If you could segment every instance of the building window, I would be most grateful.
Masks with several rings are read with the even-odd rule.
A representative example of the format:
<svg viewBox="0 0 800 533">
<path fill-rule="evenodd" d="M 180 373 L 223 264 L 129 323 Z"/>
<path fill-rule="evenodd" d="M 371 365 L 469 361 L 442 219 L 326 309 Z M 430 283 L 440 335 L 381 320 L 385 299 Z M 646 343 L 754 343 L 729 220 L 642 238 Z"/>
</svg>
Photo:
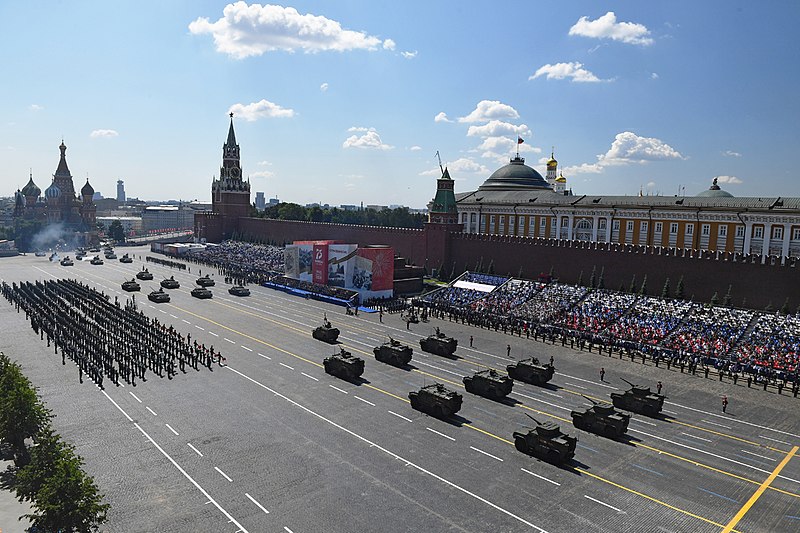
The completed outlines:
<svg viewBox="0 0 800 533">
<path fill-rule="evenodd" d="M 529 216 L 529 233 L 533 235 L 535 228 L 536 217 L 534 216 Z"/>
<path fill-rule="evenodd" d="M 735 236 L 738 238 L 743 238 L 745 235 L 745 226 L 740 225 L 736 225 L 736 232 Z"/>
<path fill-rule="evenodd" d="M 626 224 L 626 232 L 628 232 L 629 233 L 633 231 L 634 226 L 634 222 L 632 221 L 627 221 Z"/>
<path fill-rule="evenodd" d="M 706 236 L 710 235 L 710 224 L 702 224 L 701 229 L 701 235 Z"/>
<path fill-rule="evenodd" d="M 501 215 L 499 217 L 499 231 L 497 231 L 501 234 L 505 233 L 505 216 Z"/>
<path fill-rule="evenodd" d="M 764 228 L 762 226 L 758 226 L 753 228 L 753 237 L 756 238 L 763 238 L 763 232 Z"/>
<path fill-rule="evenodd" d="M 686 225 L 686 235 L 693 235 L 694 225 L 693 223 L 690 223 Z"/>
<path fill-rule="evenodd" d="M 655 227 L 655 232 L 660 234 L 663 230 L 663 223 L 659 222 L 656 222 Z"/>
<path fill-rule="evenodd" d="M 725 224 L 721 225 L 720 225 L 718 229 L 718 234 L 720 237 L 724 237 L 727 236 L 727 225 L 723 225 Z"/>
<path fill-rule="evenodd" d="M 490 215 L 489 226 L 489 232 L 491 233 L 495 233 L 496 223 L 496 215 Z"/>
<path fill-rule="evenodd" d="M 475 213 L 471 213 L 470 218 L 471 223 L 475 224 L 474 223 L 476 222 L 476 215 Z"/>
<path fill-rule="evenodd" d="M 792 240 L 800 240 L 800 228 L 793 228 L 792 231 Z"/>
<path fill-rule="evenodd" d="M 618 220 L 614 220 L 613 223 L 613 231 L 618 231 L 620 227 L 620 221 Z"/>
<path fill-rule="evenodd" d="M 780 226 L 776 226 L 772 228 L 772 239 L 779 239 L 777 240 L 783 239 L 783 227 Z"/>
<path fill-rule="evenodd" d="M 461 216 L 461 221 L 462 223 L 466 223 L 467 221 L 467 213 L 462 213 Z"/>
<path fill-rule="evenodd" d="M 515 226 L 515 217 L 514 215 L 510 215 L 508 216 L 509 220 L 508 222 L 509 230 L 512 230 Z"/>
<path fill-rule="evenodd" d="M 524 233 L 524 229 L 525 225 L 524 222 L 524 218 L 525 217 L 521 216 L 519 218 L 519 232 L 520 234 Z"/>
<path fill-rule="evenodd" d="M 648 222 L 646 221 L 644 221 L 640 223 L 640 233 L 645 234 L 647 233 L 648 229 Z"/>
<path fill-rule="evenodd" d="M 670 226 L 670 234 L 677 234 L 678 230 L 678 224 L 676 223 L 671 223 Z"/>
<path fill-rule="evenodd" d="M 606 228 L 607 222 L 605 218 L 601 218 L 598 222 L 598 228 L 601 229 L 605 230 Z"/>
</svg>

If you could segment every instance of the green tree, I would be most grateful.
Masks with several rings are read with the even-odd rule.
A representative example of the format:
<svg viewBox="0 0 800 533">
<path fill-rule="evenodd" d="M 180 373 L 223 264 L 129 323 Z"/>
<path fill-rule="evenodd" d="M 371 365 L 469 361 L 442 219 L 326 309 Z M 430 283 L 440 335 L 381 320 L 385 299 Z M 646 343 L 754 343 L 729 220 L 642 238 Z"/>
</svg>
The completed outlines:
<svg viewBox="0 0 800 533">
<path fill-rule="evenodd" d="M 50 413 L 38 397 L 34 388 L 21 371 L 17 364 L 11 362 L 4 354 L 0 363 L 0 430 L 0 440 L 8 444 L 15 456 L 15 462 L 18 467 L 28 463 L 29 455 L 24 440 L 32 437 L 48 424 Z"/>
<path fill-rule="evenodd" d="M 634 294 L 636 291 L 636 276 L 635 273 L 632 277 L 628 290 L 629 293 Z"/>
<path fill-rule="evenodd" d="M 681 300 L 684 299 L 684 285 L 683 276 L 680 276 L 675 291 L 675 299 Z"/>
<path fill-rule="evenodd" d="M 125 242 L 125 231 L 120 220 L 116 219 L 109 225 L 108 232 L 108 236 L 116 242 Z"/>
<path fill-rule="evenodd" d="M 35 436 L 36 445 L 32 449 L 30 455 L 30 462 L 17 470 L 14 487 L 18 501 L 34 502 L 37 493 L 47 480 L 54 475 L 55 466 L 65 453 L 66 445 L 60 440 L 60 436 L 49 427 L 45 427 Z"/>
<path fill-rule="evenodd" d="M 601 290 L 605 288 L 604 279 L 604 267 L 601 267 L 601 269 L 598 280 L 597 284 L 597 288 Z"/>
<path fill-rule="evenodd" d="M 494 261 L 495 260 L 491 259 L 487 270 L 487 273 L 492 275 L 495 273 L 494 270 Z"/>
<path fill-rule="evenodd" d="M 666 277 L 665 283 L 662 289 L 661 296 L 661 298 L 665 298 L 665 299 L 670 297 L 671 290 L 670 285 L 670 279 Z"/>
<path fill-rule="evenodd" d="M 732 289 L 732 285 L 729 285 L 729 286 L 726 293 L 723 298 L 722 305 L 727 307 L 731 307 L 732 303 L 732 297 L 731 293 Z"/>
<path fill-rule="evenodd" d="M 647 295 L 647 275 L 645 275 L 641 286 L 639 290 L 639 295 Z"/>
<path fill-rule="evenodd" d="M 715 306 L 717 305 L 719 300 L 718 293 L 716 292 L 714 292 L 710 300 L 710 304 L 711 306 Z"/>
<path fill-rule="evenodd" d="M 308 220 L 306 213 L 306 209 L 304 207 L 294 203 L 278 203 L 278 218 L 282 220 L 293 220 L 297 221 Z"/>
<path fill-rule="evenodd" d="M 596 288 L 597 286 L 597 280 L 596 267 L 594 264 L 593 266 L 590 277 L 589 284 L 591 288 Z"/>
<path fill-rule="evenodd" d="M 576 284 L 579 286 L 583 286 L 583 270 L 581 270 Z"/>
<path fill-rule="evenodd" d="M 780 310 L 781 315 L 788 315 L 789 311 L 789 297 L 787 297 L 784 302 Z"/>
</svg>

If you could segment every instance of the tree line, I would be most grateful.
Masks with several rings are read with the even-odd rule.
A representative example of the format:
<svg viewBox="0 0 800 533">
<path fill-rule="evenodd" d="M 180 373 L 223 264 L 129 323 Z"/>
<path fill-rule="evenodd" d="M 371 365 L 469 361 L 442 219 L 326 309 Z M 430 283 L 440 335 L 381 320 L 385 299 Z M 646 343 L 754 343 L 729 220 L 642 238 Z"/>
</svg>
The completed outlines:
<svg viewBox="0 0 800 533">
<path fill-rule="evenodd" d="M 336 223 L 346 224 L 419 229 L 423 227 L 423 223 L 427 220 L 427 215 L 419 213 L 411 213 L 408 207 L 402 207 L 379 210 L 362 208 L 354 210 L 346 210 L 335 207 L 324 208 L 319 206 L 306 207 L 290 202 L 283 202 L 268 207 L 262 212 L 256 214 L 257 217 L 284 220 Z"/>
</svg>

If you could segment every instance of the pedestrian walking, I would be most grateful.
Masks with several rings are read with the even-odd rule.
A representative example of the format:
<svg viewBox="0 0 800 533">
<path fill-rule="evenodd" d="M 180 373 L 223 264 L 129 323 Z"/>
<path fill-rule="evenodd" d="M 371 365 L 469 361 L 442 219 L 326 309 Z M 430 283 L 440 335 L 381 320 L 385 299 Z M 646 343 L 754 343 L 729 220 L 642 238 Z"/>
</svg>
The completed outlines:
<svg viewBox="0 0 800 533">
<path fill-rule="evenodd" d="M 507 357 L 510 357 L 511 347 L 509 343 L 507 346 Z"/>
<path fill-rule="evenodd" d="M 474 336 L 470 335 L 469 340 L 469 345 L 472 349 L 473 345 L 473 337 Z"/>
<path fill-rule="evenodd" d="M 663 386 L 661 381 L 658 381 L 657 384 L 657 394 L 661 395 L 662 388 Z"/>
<path fill-rule="evenodd" d="M 600 379 L 600 381 L 604 381 L 605 371 L 603 367 L 602 366 L 599 373 Z"/>
<path fill-rule="evenodd" d="M 725 413 L 728 405 L 728 399 L 726 395 L 723 395 L 722 398 L 722 412 Z"/>
</svg>

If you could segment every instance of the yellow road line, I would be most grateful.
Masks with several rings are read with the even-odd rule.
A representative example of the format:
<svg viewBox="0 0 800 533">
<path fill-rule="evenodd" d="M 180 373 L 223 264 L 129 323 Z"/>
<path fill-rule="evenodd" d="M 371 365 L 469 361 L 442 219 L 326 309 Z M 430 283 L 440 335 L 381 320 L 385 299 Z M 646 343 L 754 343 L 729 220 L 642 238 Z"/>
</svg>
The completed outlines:
<svg viewBox="0 0 800 533">
<path fill-rule="evenodd" d="M 789 461 L 793 457 L 800 447 L 794 446 L 770 475 L 759 487 L 756 491 L 731 520 L 723 529 L 721 533 L 730 533 L 734 528 L 770 485 Z"/>
</svg>

